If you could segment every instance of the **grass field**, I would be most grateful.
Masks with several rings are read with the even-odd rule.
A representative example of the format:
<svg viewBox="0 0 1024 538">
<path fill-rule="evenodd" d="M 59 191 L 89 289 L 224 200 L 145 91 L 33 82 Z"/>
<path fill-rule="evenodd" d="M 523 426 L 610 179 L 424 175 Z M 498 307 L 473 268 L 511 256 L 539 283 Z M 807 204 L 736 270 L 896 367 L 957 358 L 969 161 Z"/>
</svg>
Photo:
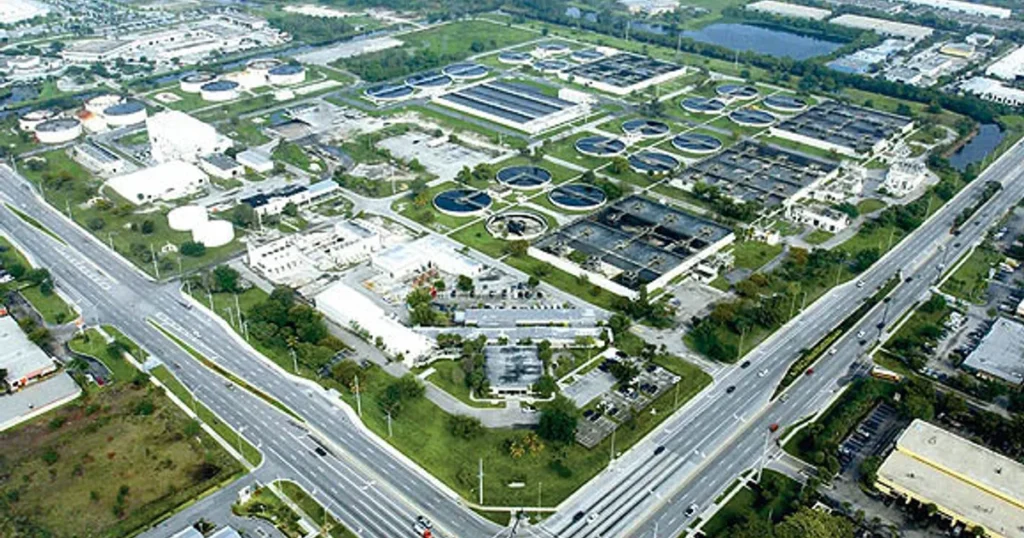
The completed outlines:
<svg viewBox="0 0 1024 538">
<path fill-rule="evenodd" d="M 110 371 L 115 381 L 130 382 L 135 376 L 137 371 L 125 358 L 112 356 L 107 351 L 107 342 L 96 328 L 89 328 L 69 341 L 68 345 L 74 352 L 89 356 L 103 363 Z"/>
<path fill-rule="evenodd" d="M 816 229 L 803 238 L 808 243 L 812 245 L 819 245 L 827 241 L 832 238 L 835 234 L 825 231 Z"/>
<path fill-rule="evenodd" d="M 857 209 L 862 215 L 871 213 L 887 206 L 882 200 L 868 198 L 857 203 Z"/>
<path fill-rule="evenodd" d="M 1002 255 L 993 249 L 982 246 L 974 250 L 964 263 L 945 281 L 941 287 L 942 291 L 964 300 L 977 304 L 984 304 L 986 292 L 988 288 L 989 271 L 1003 259 Z"/>
<path fill-rule="evenodd" d="M 431 367 L 435 369 L 435 373 L 431 374 L 427 379 L 441 389 L 455 397 L 464 403 L 471 406 L 484 408 L 495 407 L 495 405 L 473 401 L 470 397 L 470 389 L 465 383 L 465 374 L 457 360 L 443 360 L 432 363 Z"/>
<path fill-rule="evenodd" d="M 18 290 L 22 295 L 40 314 L 47 323 L 64 323 L 73 319 L 77 313 L 55 292 L 48 294 L 43 294 L 39 286 L 25 286 L 24 282 L 15 281 L 7 284 L 0 285 L 0 290 Z M 6 238 L 0 236 L 0 246 L 3 250 L 0 254 L 0 262 L 6 267 L 16 263 L 28 269 L 33 268 L 23 254 L 16 249 Z"/>
<path fill-rule="evenodd" d="M 591 303 L 606 309 L 614 309 L 620 303 L 621 298 L 606 290 L 539 260 L 528 256 L 520 257 L 510 256 L 503 260 L 510 265 L 528 274 L 536 276 L 541 280 Z"/>
<path fill-rule="evenodd" d="M 178 506 L 238 475 L 242 467 L 169 401 L 159 390 L 147 383 L 139 387 L 127 382 L 89 390 L 80 400 L 0 435 L 4 458 L 0 458 L 0 474 L 9 478 L 0 483 L 0 512 L 5 514 L 5 536 L 80 536 L 113 537 L 127 536 Z"/>
<path fill-rule="evenodd" d="M 769 245 L 765 243 L 754 241 L 742 241 L 734 244 L 733 251 L 735 258 L 735 267 L 753 270 L 757 270 L 780 254 L 783 249 L 783 245 Z"/>
<path fill-rule="evenodd" d="M 329 529 L 328 536 L 335 538 L 356 538 L 356 535 L 349 531 L 333 517 L 327 513 L 321 504 L 311 497 L 307 493 L 302 487 L 292 481 L 283 481 L 278 483 L 281 491 L 299 507 L 313 522 L 321 530 Z"/>
</svg>

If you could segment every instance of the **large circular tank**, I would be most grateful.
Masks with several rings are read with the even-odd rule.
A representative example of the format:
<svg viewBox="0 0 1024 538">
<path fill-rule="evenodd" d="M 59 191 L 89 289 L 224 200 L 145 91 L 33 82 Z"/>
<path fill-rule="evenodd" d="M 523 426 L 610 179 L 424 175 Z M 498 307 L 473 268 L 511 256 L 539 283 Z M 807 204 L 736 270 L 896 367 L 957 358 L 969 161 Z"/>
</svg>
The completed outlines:
<svg viewBox="0 0 1024 538">
<path fill-rule="evenodd" d="M 49 144 L 59 144 L 73 140 L 82 134 L 82 124 L 79 120 L 72 118 L 58 118 L 45 121 L 37 125 L 35 129 L 36 136 L 39 142 Z"/>
<path fill-rule="evenodd" d="M 306 70 L 302 65 L 296 64 L 284 64 L 270 69 L 268 75 L 268 82 L 274 85 L 292 85 L 301 83 L 305 80 L 306 74 Z"/>
<path fill-rule="evenodd" d="M 206 222 L 201 223 L 192 230 L 192 235 L 193 241 L 201 243 L 209 248 L 213 248 L 226 245 L 234 239 L 234 229 L 231 222 L 223 220 L 210 220 Z"/>
<path fill-rule="evenodd" d="M 668 173 L 676 169 L 680 164 L 679 160 L 669 154 L 657 151 L 649 150 L 643 150 L 628 157 L 628 161 L 630 166 L 635 172 L 647 175 L 659 175 Z"/>
<path fill-rule="evenodd" d="M 179 81 L 180 90 L 187 93 L 200 93 L 202 86 L 217 79 L 217 74 L 210 72 L 200 71 L 184 76 Z"/>
<path fill-rule="evenodd" d="M 621 127 L 624 133 L 629 136 L 647 139 L 665 135 L 669 133 L 670 127 L 664 122 L 656 120 L 646 119 L 633 119 L 623 123 Z"/>
<path fill-rule="evenodd" d="M 482 65 L 470 62 L 461 62 L 446 66 L 441 72 L 454 80 L 464 81 L 482 78 L 488 74 L 488 69 Z"/>
<path fill-rule="evenodd" d="M 767 96 L 762 103 L 767 107 L 785 113 L 794 113 L 804 111 L 808 106 L 807 101 L 797 97 L 781 94 Z"/>
<path fill-rule="evenodd" d="M 607 196 L 602 189 L 596 186 L 580 183 L 558 186 L 548 194 L 548 198 L 551 203 L 557 207 L 571 211 L 585 211 L 595 209 L 604 204 L 607 200 Z"/>
<path fill-rule="evenodd" d="M 726 104 L 717 99 L 711 99 L 699 97 L 687 97 L 680 102 L 681 107 L 688 112 L 704 114 L 712 114 L 720 112 L 725 108 Z"/>
<path fill-rule="evenodd" d="M 202 86 L 200 92 L 202 99 L 213 102 L 227 101 L 232 100 L 238 97 L 239 87 L 239 83 L 233 81 L 223 80 L 210 82 Z"/>
<path fill-rule="evenodd" d="M 574 145 L 576 150 L 581 154 L 594 157 L 613 157 L 622 154 L 626 148 L 625 142 L 615 138 L 603 135 L 593 135 L 584 137 L 577 140 Z"/>
<path fill-rule="evenodd" d="M 522 190 L 531 190 L 540 188 L 550 183 L 553 177 L 550 171 L 542 167 L 530 165 L 520 165 L 518 166 L 510 166 L 502 169 L 497 172 L 496 179 L 499 183 L 513 189 Z"/>
<path fill-rule="evenodd" d="M 367 97 L 376 101 L 391 101 L 401 99 L 411 95 L 415 92 L 413 88 L 404 84 L 384 84 L 365 89 L 363 94 Z"/>
<path fill-rule="evenodd" d="M 132 99 L 110 107 L 103 111 L 103 116 L 110 127 L 117 127 L 136 124 L 144 122 L 147 117 L 147 110 L 144 102 Z"/>
<path fill-rule="evenodd" d="M 500 63 L 512 65 L 522 65 L 532 63 L 532 57 L 530 54 L 523 52 L 507 51 L 499 54 L 498 57 Z"/>
<path fill-rule="evenodd" d="M 167 214 L 168 224 L 171 229 L 177 231 L 191 231 L 209 220 L 207 211 L 204 207 L 196 205 L 185 205 L 172 210 Z"/>
<path fill-rule="evenodd" d="M 548 228 L 547 219 L 535 213 L 527 211 L 510 211 L 492 216 L 486 220 L 485 227 L 493 237 L 508 240 L 532 240 L 544 234 Z"/>
<path fill-rule="evenodd" d="M 720 97 L 729 99 L 748 100 L 756 98 L 759 94 L 759 92 L 755 87 L 746 85 L 736 84 L 724 84 L 716 87 L 716 92 Z"/>
<path fill-rule="evenodd" d="M 772 114 L 763 110 L 748 108 L 741 108 L 734 111 L 729 114 L 730 119 L 735 123 L 742 126 L 753 127 L 767 127 L 773 124 L 778 119 Z"/>
<path fill-rule="evenodd" d="M 452 189 L 440 193 L 436 195 L 433 202 L 436 209 L 442 213 L 453 216 L 462 217 L 476 216 L 484 213 L 492 205 L 492 197 L 485 192 L 472 189 Z"/>
<path fill-rule="evenodd" d="M 29 111 L 20 115 L 18 121 L 19 127 L 22 131 L 33 132 L 38 125 L 59 115 L 59 111 L 52 109 L 41 109 Z"/>
<path fill-rule="evenodd" d="M 103 94 L 87 99 L 84 103 L 84 109 L 94 114 L 100 115 L 107 109 L 125 101 L 125 98 L 119 95 L 113 94 Z"/>
<path fill-rule="evenodd" d="M 257 58 L 249 61 L 246 65 L 246 71 L 251 74 L 256 75 L 268 76 L 270 71 L 284 64 L 282 61 L 274 58 Z"/>
</svg>

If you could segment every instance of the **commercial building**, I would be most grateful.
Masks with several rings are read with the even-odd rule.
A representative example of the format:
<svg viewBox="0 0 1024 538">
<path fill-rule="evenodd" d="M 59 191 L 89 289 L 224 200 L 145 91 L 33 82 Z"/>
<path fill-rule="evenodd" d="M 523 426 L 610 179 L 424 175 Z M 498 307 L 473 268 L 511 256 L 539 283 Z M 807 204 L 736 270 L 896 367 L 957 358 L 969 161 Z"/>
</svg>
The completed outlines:
<svg viewBox="0 0 1024 538">
<path fill-rule="evenodd" d="M 1016 387 L 1024 384 L 1024 324 L 1000 316 L 974 350 L 966 358 L 961 367 L 984 379 L 1005 383 Z"/>
<path fill-rule="evenodd" d="M 274 283 L 300 287 L 316 278 L 326 271 L 367 260 L 371 254 L 383 248 L 382 236 L 375 227 L 366 222 L 353 220 L 336 223 L 325 228 L 287 236 L 262 245 L 248 244 L 247 265 Z"/>
<path fill-rule="evenodd" d="M 673 79 L 685 74 L 687 70 L 684 66 L 666 61 L 630 53 L 620 52 L 595 61 L 573 67 L 559 73 L 559 78 L 616 95 L 627 95 Z"/>
<path fill-rule="evenodd" d="M 665 13 L 673 12 L 678 6 L 679 0 L 618 0 L 618 3 L 624 6 L 630 14 L 643 14 L 653 16 Z"/>
<path fill-rule="evenodd" d="M 120 57 L 130 49 L 132 43 L 128 41 L 113 39 L 104 39 L 73 42 L 60 52 L 61 56 L 64 60 L 73 63 L 85 63 L 108 62 Z"/>
<path fill-rule="evenodd" d="M 788 206 L 787 211 L 788 218 L 797 223 L 809 225 L 819 230 L 831 233 L 837 233 L 847 228 L 851 222 L 850 216 L 831 207 L 822 204 L 801 202 Z"/>
<path fill-rule="evenodd" d="M 898 438 L 895 447 L 877 471 L 876 487 L 884 493 L 906 501 L 935 506 L 938 515 L 949 521 L 951 527 L 960 525 L 969 529 L 981 528 L 990 538 L 1019 538 L 1024 528 L 1024 465 L 922 420 L 914 420 Z"/>
<path fill-rule="evenodd" d="M 451 275 L 462 275 L 474 277 L 482 273 L 485 268 L 483 264 L 457 251 L 454 245 L 444 238 L 431 234 L 410 242 L 396 245 L 373 255 L 371 261 L 373 266 L 395 280 L 401 280 L 432 269 Z"/>
<path fill-rule="evenodd" d="M 543 374 L 543 362 L 539 357 L 539 352 L 537 346 L 506 346 L 488 346 L 484 348 L 486 374 L 492 396 L 524 396 L 530 394 L 532 385 L 539 381 Z"/>
<path fill-rule="evenodd" d="M 351 330 L 369 340 L 374 342 L 378 337 L 384 344 L 384 351 L 396 357 L 401 356 L 404 364 L 411 367 L 427 358 L 435 343 L 429 338 L 418 333 L 394 319 L 370 298 L 342 282 L 336 282 L 314 297 L 314 304 L 325 316 L 341 326 Z"/>
<path fill-rule="evenodd" d="M 234 159 L 222 153 L 212 153 L 201 157 L 199 163 L 200 167 L 211 176 L 221 179 L 229 179 L 238 177 L 244 175 L 244 167 Z"/>
<path fill-rule="evenodd" d="M 871 157 L 891 146 L 898 138 L 909 133 L 913 128 L 914 124 L 911 118 L 863 107 L 828 100 L 771 128 L 772 135 L 826 150 L 853 157 Z"/>
<path fill-rule="evenodd" d="M 535 134 L 576 119 L 588 113 L 590 108 L 587 103 L 578 103 L 545 94 L 532 87 L 521 84 L 493 81 L 487 81 L 434 97 L 433 101 L 450 108 L 531 134 Z"/>
<path fill-rule="evenodd" d="M 1020 46 L 987 67 L 985 73 L 986 75 L 1007 81 L 1015 81 L 1024 76 L 1024 46 Z"/>
<path fill-rule="evenodd" d="M 289 185 L 268 193 L 261 193 L 239 200 L 251 207 L 262 217 L 280 214 L 288 204 L 292 204 L 301 207 L 321 202 L 334 196 L 340 192 L 340 188 L 337 183 L 332 180 L 324 180 L 308 186 L 296 185 Z"/>
<path fill-rule="evenodd" d="M 1007 19 L 1011 17 L 1012 13 L 1011 9 L 987 5 L 980 3 L 957 0 L 899 0 L 902 2 L 914 5 L 934 8 L 949 11 L 982 17 L 991 17 L 1001 19 Z"/>
<path fill-rule="evenodd" d="M 687 191 L 693 191 L 698 183 L 716 187 L 720 193 L 740 203 L 753 202 L 769 208 L 807 197 L 821 185 L 839 176 L 840 168 L 838 163 L 781 147 L 759 143 L 752 140 L 744 140 L 716 154 L 691 165 L 669 181 L 672 185 Z"/>
<path fill-rule="evenodd" d="M 924 162 L 918 160 L 900 159 L 892 163 L 886 174 L 881 186 L 892 196 L 899 197 L 906 196 L 921 186 L 928 177 L 929 172 Z"/>
<path fill-rule="evenodd" d="M 38 346 L 29 340 L 13 317 L 5 315 L 0 318 L 0 368 L 7 371 L 6 377 L 0 381 L 4 385 L 11 390 L 19 390 L 30 383 L 56 371 L 57 367 L 53 360 Z"/>
<path fill-rule="evenodd" d="M 267 151 L 259 148 L 250 148 L 236 155 L 236 160 L 244 166 L 258 173 L 267 173 L 273 170 L 274 164 L 271 154 Z"/>
<path fill-rule="evenodd" d="M 545 236 L 528 249 L 529 255 L 576 276 L 588 278 L 590 282 L 621 296 L 635 298 L 642 287 L 651 292 L 684 274 L 705 259 L 733 242 L 735 237 L 730 229 L 711 221 L 637 195 L 632 195 L 567 225 Z"/>
<path fill-rule="evenodd" d="M 771 0 L 762 0 L 746 5 L 745 9 L 752 11 L 787 17 L 816 20 L 823 20 L 828 18 L 832 13 L 830 10 Z"/>
<path fill-rule="evenodd" d="M 986 100 L 1016 107 L 1020 106 L 1024 106 L 1024 90 L 1006 86 L 1001 82 L 997 80 L 983 77 L 973 77 L 961 83 L 960 88 L 965 92 L 974 94 Z"/>
<path fill-rule="evenodd" d="M 888 20 L 851 14 L 844 14 L 830 20 L 831 24 L 863 30 L 869 30 L 883 36 L 901 38 L 916 42 L 931 36 L 935 30 L 927 27 Z"/>
<path fill-rule="evenodd" d="M 166 161 L 151 167 L 111 178 L 105 184 L 131 203 L 138 205 L 158 201 L 169 201 L 185 197 L 197 193 L 208 185 L 208 176 L 194 165 L 183 161 Z"/>
<path fill-rule="evenodd" d="M 126 163 L 122 158 L 110 151 L 101 147 L 88 142 L 76 145 L 72 150 L 71 155 L 78 162 L 87 168 L 99 174 L 109 176 L 119 174 L 125 171 Z"/>
<path fill-rule="evenodd" d="M 604 321 L 605 316 L 600 316 L 597 310 L 592 308 L 560 308 L 526 309 L 495 308 L 491 309 L 475 308 L 470 308 L 455 313 L 455 322 L 468 326 L 483 328 L 516 327 L 531 326 L 596 326 L 600 321 Z"/>
<path fill-rule="evenodd" d="M 214 127 L 180 111 L 168 110 L 148 117 L 146 123 L 152 158 L 158 162 L 177 161 L 197 162 L 202 156 L 222 152 L 231 146 L 232 141 L 218 133 Z"/>
</svg>

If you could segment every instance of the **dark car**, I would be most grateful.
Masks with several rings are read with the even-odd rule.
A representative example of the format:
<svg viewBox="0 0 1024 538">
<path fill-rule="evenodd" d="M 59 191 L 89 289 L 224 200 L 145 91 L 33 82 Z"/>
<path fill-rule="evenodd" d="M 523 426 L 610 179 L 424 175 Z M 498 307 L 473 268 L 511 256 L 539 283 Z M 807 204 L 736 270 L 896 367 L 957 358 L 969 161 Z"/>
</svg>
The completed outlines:
<svg viewBox="0 0 1024 538">
<path fill-rule="evenodd" d="M 659 455 L 664 452 L 666 447 L 663 445 L 659 445 L 654 451 L 654 455 Z"/>
<path fill-rule="evenodd" d="M 325 449 L 319 446 L 317 446 L 314 450 L 317 455 L 323 457 L 327 455 L 327 453 Z"/>
<path fill-rule="evenodd" d="M 741 367 L 742 368 L 746 368 L 750 366 L 750 361 L 748 360 L 749 361 L 745 361 L 740 365 Z"/>
<path fill-rule="evenodd" d="M 726 389 L 726 393 L 729 394 L 733 393 L 736 389 L 736 387 L 737 386 L 733 385 L 731 386 L 730 386 Z"/>
<path fill-rule="evenodd" d="M 577 522 L 581 520 L 585 515 L 585 513 L 581 511 L 578 512 L 573 515 L 573 522 Z"/>
</svg>

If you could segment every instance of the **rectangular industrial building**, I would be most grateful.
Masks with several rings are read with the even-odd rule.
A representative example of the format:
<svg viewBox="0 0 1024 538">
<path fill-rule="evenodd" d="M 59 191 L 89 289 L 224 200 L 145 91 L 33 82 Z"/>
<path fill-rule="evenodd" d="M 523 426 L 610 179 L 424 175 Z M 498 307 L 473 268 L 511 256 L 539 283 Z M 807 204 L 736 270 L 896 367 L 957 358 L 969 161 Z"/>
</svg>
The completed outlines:
<svg viewBox="0 0 1024 538">
<path fill-rule="evenodd" d="M 985 71 L 986 75 L 1007 81 L 1016 81 L 1021 78 L 1024 78 L 1024 46 L 1021 46 L 1004 56 L 987 67 Z"/>
<path fill-rule="evenodd" d="M 599 60 L 574 67 L 560 73 L 559 77 L 581 85 L 617 95 L 625 95 L 642 90 L 654 85 L 663 83 L 685 74 L 686 68 L 678 64 L 641 55 L 623 52 L 611 55 Z"/>
<path fill-rule="evenodd" d="M 897 22 L 889 20 L 850 14 L 844 14 L 829 20 L 833 24 L 856 29 L 869 30 L 886 37 L 897 37 L 914 41 L 919 41 L 931 36 L 934 30 L 927 27 Z"/>
<path fill-rule="evenodd" d="M 483 264 L 459 252 L 444 238 L 431 234 L 411 242 L 399 244 L 375 254 L 371 261 L 372 265 L 393 279 L 400 280 L 428 270 L 435 269 L 450 275 L 462 275 L 474 277 L 482 273 L 485 268 Z"/>
<path fill-rule="evenodd" d="M 761 0 L 744 6 L 747 10 L 775 15 L 797 18 L 815 20 L 823 20 L 829 17 L 832 13 L 830 10 L 771 0 Z"/>
<path fill-rule="evenodd" d="M 739 202 L 755 202 L 766 207 L 775 207 L 804 197 L 814 188 L 837 177 L 839 173 L 839 163 L 780 147 L 745 139 L 733 146 L 688 167 L 671 180 L 672 185 L 691 192 L 698 183 L 715 187 L 723 194 Z"/>
<path fill-rule="evenodd" d="M 208 176 L 194 165 L 183 161 L 172 160 L 150 167 L 109 179 L 106 184 L 131 203 L 138 205 L 159 201 L 169 201 L 185 197 L 197 193 L 208 185 Z"/>
<path fill-rule="evenodd" d="M 262 245 L 256 245 L 250 242 L 247 251 L 247 262 L 250 267 L 274 283 L 299 287 L 317 278 L 325 272 L 340 267 L 364 261 L 383 247 L 383 239 L 377 229 L 365 221 L 341 221 L 316 230 L 289 235 Z"/>
<path fill-rule="evenodd" d="M 491 394 L 497 396 L 524 395 L 529 394 L 532 386 L 543 376 L 543 363 L 539 357 L 538 347 L 534 346 L 486 346 L 484 350 L 485 360 L 485 369 L 490 388 Z"/>
<path fill-rule="evenodd" d="M 146 121 L 146 127 L 153 159 L 159 162 L 178 160 L 190 162 L 196 162 L 203 156 L 224 151 L 232 145 L 232 140 L 219 134 L 213 126 L 180 111 L 168 110 L 148 117 Z"/>
<path fill-rule="evenodd" d="M 55 371 L 57 367 L 53 360 L 37 345 L 29 340 L 13 317 L 6 315 L 0 318 L 0 369 L 4 369 L 7 373 L 5 378 L 0 380 L 0 385 L 5 384 L 11 390 L 19 390 L 31 382 Z"/>
<path fill-rule="evenodd" d="M 1005 318 L 1000 317 L 974 350 L 967 357 L 961 366 L 965 369 L 974 373 L 980 377 L 1005 383 L 1015 386 L 1024 385 L 1024 324 Z"/>
<path fill-rule="evenodd" d="M 877 471 L 876 487 L 885 494 L 926 505 L 934 504 L 939 514 L 950 521 L 950 525 L 962 525 L 970 529 L 981 527 L 990 538 L 1019 538 L 1024 528 L 1024 465 L 922 420 L 915 420 L 898 438 L 895 449 L 886 459 Z"/>
<path fill-rule="evenodd" d="M 969 15 L 1002 19 L 1008 19 L 1013 14 L 1011 9 L 987 5 L 980 3 L 957 0 L 900 0 L 903 2 L 915 5 L 934 8 L 961 13 Z"/>
<path fill-rule="evenodd" d="M 870 157 L 888 148 L 895 140 L 911 131 L 914 125 L 912 118 L 834 101 L 827 101 L 811 108 L 771 128 L 772 135 L 852 157 Z"/>
<path fill-rule="evenodd" d="M 483 328 L 514 327 L 521 326 L 595 326 L 602 321 L 606 318 L 599 315 L 596 309 L 590 308 L 560 308 L 526 309 L 496 308 L 492 309 L 478 308 L 470 308 L 463 311 L 456 312 L 455 321 L 464 325 Z"/>
<path fill-rule="evenodd" d="M 122 173 L 125 169 L 126 163 L 121 157 L 102 147 L 89 142 L 76 145 L 72 150 L 72 156 L 82 165 L 99 174 L 106 175 L 114 175 Z"/>
<path fill-rule="evenodd" d="M 660 288 L 732 242 L 735 236 L 730 229 L 711 221 L 637 195 L 632 195 L 567 225 L 538 240 L 528 251 L 530 255 L 574 275 L 587 278 L 593 283 L 621 296 L 636 298 L 641 287 L 650 292 Z"/>
<path fill-rule="evenodd" d="M 578 103 L 545 94 L 532 87 L 523 84 L 489 81 L 444 94 L 434 98 L 435 102 L 454 109 L 532 134 L 535 134 L 581 117 L 589 112 L 589 105 L 585 103 Z"/>
<path fill-rule="evenodd" d="M 961 83 L 961 89 L 965 92 L 977 95 L 981 98 L 987 100 L 1016 107 L 1019 106 L 1024 106 L 1024 91 L 1013 87 L 1006 86 L 998 80 L 982 77 L 973 77 Z"/>
</svg>

